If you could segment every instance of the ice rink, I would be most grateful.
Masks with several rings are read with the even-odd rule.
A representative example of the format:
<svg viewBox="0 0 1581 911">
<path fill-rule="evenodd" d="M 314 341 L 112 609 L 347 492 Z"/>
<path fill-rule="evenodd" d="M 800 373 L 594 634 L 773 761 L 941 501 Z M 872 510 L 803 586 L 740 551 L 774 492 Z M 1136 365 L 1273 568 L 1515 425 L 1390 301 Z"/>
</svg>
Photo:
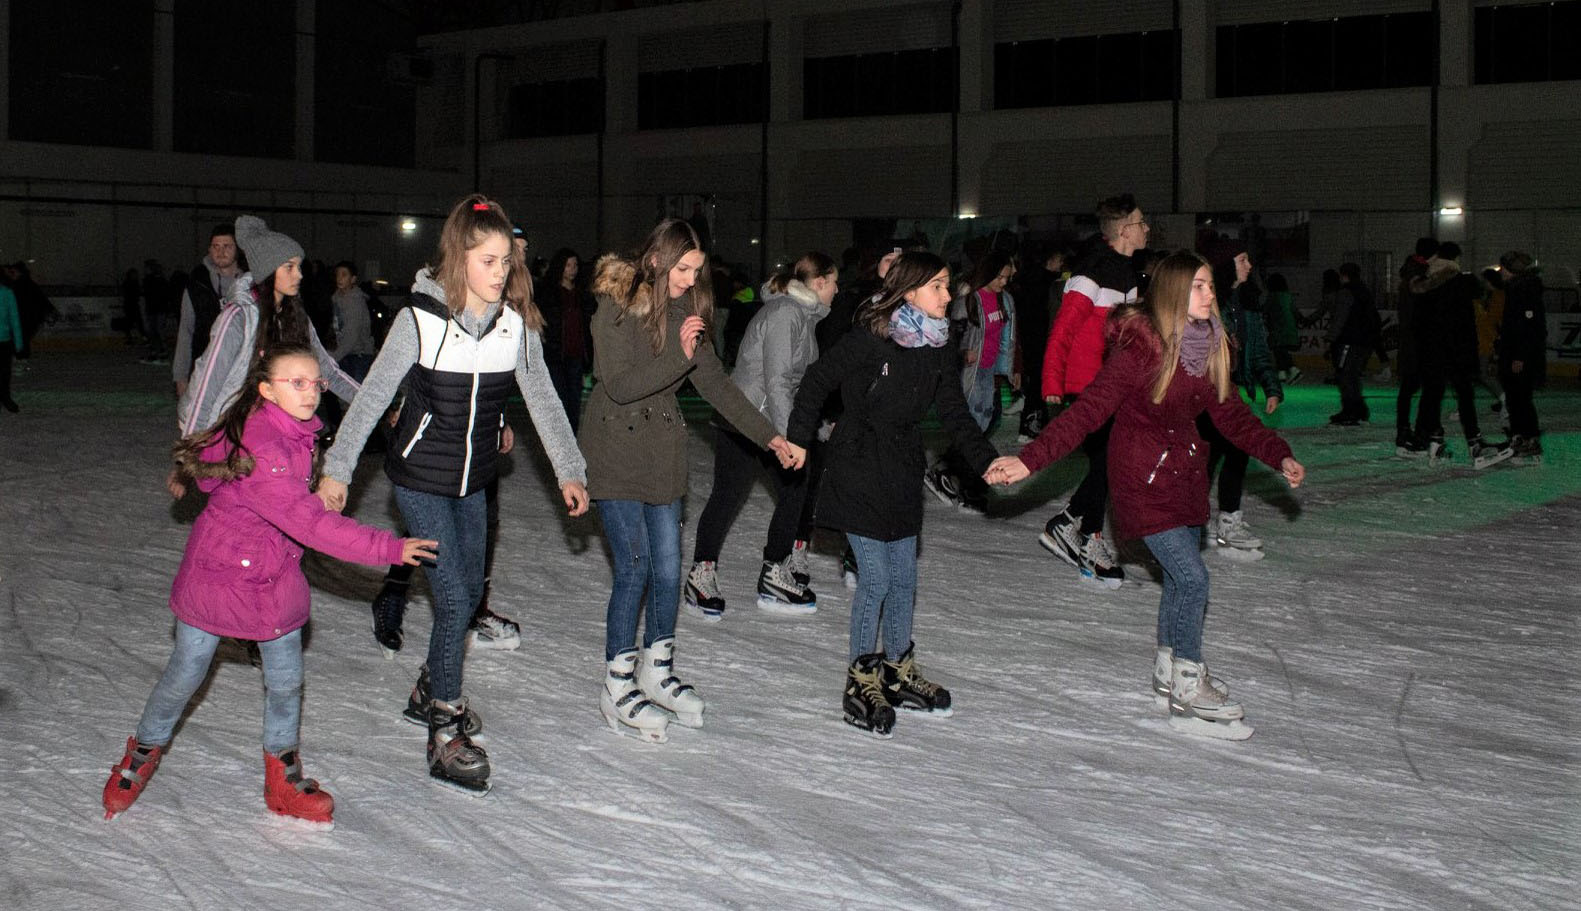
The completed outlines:
<svg viewBox="0 0 1581 911">
<path fill-rule="evenodd" d="M 568 908 L 779 909 L 1575 909 L 1581 872 L 1581 635 L 1581 391 L 1567 378 L 1540 395 L 1546 463 L 1468 471 L 1454 422 L 1448 422 L 1459 469 L 1393 458 L 1393 387 L 1369 387 L 1372 426 L 1330 430 L 1337 392 L 1309 379 L 1275 417 L 1310 473 L 1298 492 L 1254 462 L 1244 509 L 1268 556 L 1251 563 L 1208 552 L 1213 587 L 1204 653 L 1243 704 L 1257 734 L 1243 744 L 1197 739 L 1172 731 L 1148 690 L 1159 585 L 1141 547 L 1122 551 L 1129 581 L 1113 593 L 1088 586 L 1036 544 L 1038 531 L 1085 471 L 1081 454 L 992 501 L 987 519 L 928 501 L 914 636 L 923 669 L 955 693 L 953 719 L 901 718 L 889 743 L 860 735 L 840 721 L 850 593 L 838 582 L 839 538 L 820 536 L 812 563 L 817 615 L 792 619 L 759 613 L 752 600 L 771 497 L 761 484 L 735 526 L 720 565 L 729 611 L 717 626 L 681 615 L 677 668 L 710 702 L 703 730 L 673 728 L 666 746 L 612 736 L 597 712 L 609 563 L 595 516 L 566 520 L 524 413 L 512 416 L 521 439 L 502 484 L 502 523 L 492 605 L 524 626 L 520 651 L 472 653 L 464 687 L 485 720 L 495 790 L 478 800 L 428 782 L 423 730 L 400 719 L 428 639 L 427 590 L 414 594 L 404 650 L 387 662 L 368 631 L 379 571 L 308 556 L 314 591 L 302 733 L 304 765 L 337 799 L 335 830 L 307 832 L 269 814 L 262 803 L 261 673 L 227 645 L 153 781 L 130 811 L 106 823 L 99 794 L 172 647 L 167 600 L 192 517 L 162 489 L 175 427 L 166 367 L 143 366 L 121 351 L 40 354 L 14 384 L 21 414 L 0 414 L 0 714 L 7 746 L 0 767 L 0 905 L 19 911 L 226 909 Z M 391 489 L 373 455 L 363 461 L 348 513 L 393 528 Z M 690 515 L 700 513 L 710 482 L 713 430 L 692 410 Z M 1483 401 L 1484 430 L 1500 436 Z M 995 441 L 1013 450 L 1013 426 Z"/>
</svg>

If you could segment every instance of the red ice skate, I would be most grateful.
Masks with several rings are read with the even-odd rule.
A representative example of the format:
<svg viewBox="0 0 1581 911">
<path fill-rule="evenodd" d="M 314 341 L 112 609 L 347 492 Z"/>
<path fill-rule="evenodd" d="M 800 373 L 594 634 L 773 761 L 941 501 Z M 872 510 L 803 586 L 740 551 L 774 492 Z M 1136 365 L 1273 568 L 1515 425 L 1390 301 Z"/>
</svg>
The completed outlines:
<svg viewBox="0 0 1581 911">
<path fill-rule="evenodd" d="M 164 747 L 140 745 L 134 736 L 128 739 L 124 755 L 112 770 L 103 792 L 103 802 L 105 809 L 105 819 L 111 819 L 127 809 L 137 798 L 148 781 L 156 770 L 163 755 Z"/>
<path fill-rule="evenodd" d="M 266 751 L 264 755 L 266 771 L 265 794 L 267 807 L 275 813 L 325 825 L 332 825 L 333 797 L 321 789 L 316 779 L 303 779 L 298 751 L 291 749 L 277 754 Z"/>
</svg>

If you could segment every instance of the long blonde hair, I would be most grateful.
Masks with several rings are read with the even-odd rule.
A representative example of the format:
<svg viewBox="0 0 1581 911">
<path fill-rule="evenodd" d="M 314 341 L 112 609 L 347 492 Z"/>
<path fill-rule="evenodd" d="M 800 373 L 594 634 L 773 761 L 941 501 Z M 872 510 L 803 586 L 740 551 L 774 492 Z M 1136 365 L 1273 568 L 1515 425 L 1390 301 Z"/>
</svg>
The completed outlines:
<svg viewBox="0 0 1581 911">
<path fill-rule="evenodd" d="M 1152 275 L 1143 307 L 1160 339 L 1161 355 L 1158 373 L 1153 383 L 1151 401 L 1156 405 L 1163 401 L 1179 364 L 1182 336 L 1187 325 L 1192 287 L 1197 272 L 1209 264 L 1193 252 L 1182 250 L 1165 257 Z M 1231 360 L 1227 333 L 1221 333 L 1218 346 L 1208 357 L 1206 375 L 1214 387 L 1219 401 L 1225 401 L 1231 390 Z M 1219 317 L 1219 308 L 1216 298 L 1211 309 L 1216 321 Z"/>
<path fill-rule="evenodd" d="M 443 226 L 437 255 L 429 268 L 434 279 L 444 290 L 446 301 L 452 315 L 460 313 L 466 306 L 466 252 L 482 244 L 490 235 L 500 235 L 512 244 L 504 291 L 505 303 L 516 311 L 530 330 L 541 330 L 545 322 L 533 301 L 533 288 L 528 263 L 517 261 L 512 225 L 498 202 L 480 194 L 473 194 L 462 199 L 453 207 Z"/>
<path fill-rule="evenodd" d="M 685 296 L 688 314 L 701 317 L 713 332 L 713 296 L 710 269 L 699 238 L 687 222 L 677 217 L 662 220 L 649 234 L 634 263 L 635 269 L 625 293 L 614 296 L 622 309 L 617 322 L 629 316 L 637 318 L 648 332 L 654 354 L 662 352 L 665 341 L 668 304 L 668 274 L 687 253 L 697 250 L 705 255 L 704 263 L 698 269 L 696 282 Z"/>
</svg>

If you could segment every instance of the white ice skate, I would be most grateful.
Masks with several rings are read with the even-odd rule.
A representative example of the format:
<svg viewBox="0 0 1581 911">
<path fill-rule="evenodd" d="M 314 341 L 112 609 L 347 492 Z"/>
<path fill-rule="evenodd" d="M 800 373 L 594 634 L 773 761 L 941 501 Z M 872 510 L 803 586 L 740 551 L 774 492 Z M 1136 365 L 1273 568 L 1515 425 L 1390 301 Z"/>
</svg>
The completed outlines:
<svg viewBox="0 0 1581 911">
<path fill-rule="evenodd" d="M 618 654 L 608 662 L 606 678 L 600 692 L 600 711 L 612 732 L 654 743 L 667 742 L 666 730 L 670 715 L 646 698 L 636 679 L 636 670 L 639 654 L 636 649 L 629 649 Z"/>
<path fill-rule="evenodd" d="M 1240 510 L 1229 512 L 1220 512 L 1214 530 L 1215 541 L 1225 554 L 1243 560 L 1259 560 L 1264 556 L 1262 540 L 1251 533 Z"/>
<path fill-rule="evenodd" d="M 1152 679 L 1155 706 L 1159 709 L 1168 709 L 1171 689 L 1173 652 L 1171 646 L 1157 646 L 1155 652 L 1155 662 Z M 1222 679 L 1210 676 L 1208 685 L 1223 696 L 1228 697 L 1228 686 Z"/>
<path fill-rule="evenodd" d="M 1174 657 L 1171 670 L 1170 726 L 1178 731 L 1218 739 L 1237 741 L 1248 739 L 1255 730 L 1244 721 L 1244 713 L 1239 703 L 1218 692 L 1211 684 L 1212 679 L 1205 664 Z"/>
<path fill-rule="evenodd" d="M 666 637 L 643 650 L 641 665 L 637 679 L 639 688 L 649 701 L 674 715 L 677 722 L 686 727 L 700 729 L 703 725 L 702 718 L 706 703 L 693 687 L 681 682 L 673 672 L 674 637 Z"/>
</svg>

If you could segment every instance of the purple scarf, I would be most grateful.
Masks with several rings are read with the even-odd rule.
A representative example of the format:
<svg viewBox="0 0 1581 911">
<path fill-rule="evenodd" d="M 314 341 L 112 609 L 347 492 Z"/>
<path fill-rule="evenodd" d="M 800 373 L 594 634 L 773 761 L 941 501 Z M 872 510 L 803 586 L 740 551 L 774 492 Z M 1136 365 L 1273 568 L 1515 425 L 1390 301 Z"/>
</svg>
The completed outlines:
<svg viewBox="0 0 1581 911">
<path fill-rule="evenodd" d="M 1215 314 L 1207 320 L 1188 319 L 1180 340 L 1179 359 L 1189 376 L 1200 377 L 1205 374 L 1208 358 L 1220 345 L 1223 334 L 1222 324 Z"/>
</svg>

